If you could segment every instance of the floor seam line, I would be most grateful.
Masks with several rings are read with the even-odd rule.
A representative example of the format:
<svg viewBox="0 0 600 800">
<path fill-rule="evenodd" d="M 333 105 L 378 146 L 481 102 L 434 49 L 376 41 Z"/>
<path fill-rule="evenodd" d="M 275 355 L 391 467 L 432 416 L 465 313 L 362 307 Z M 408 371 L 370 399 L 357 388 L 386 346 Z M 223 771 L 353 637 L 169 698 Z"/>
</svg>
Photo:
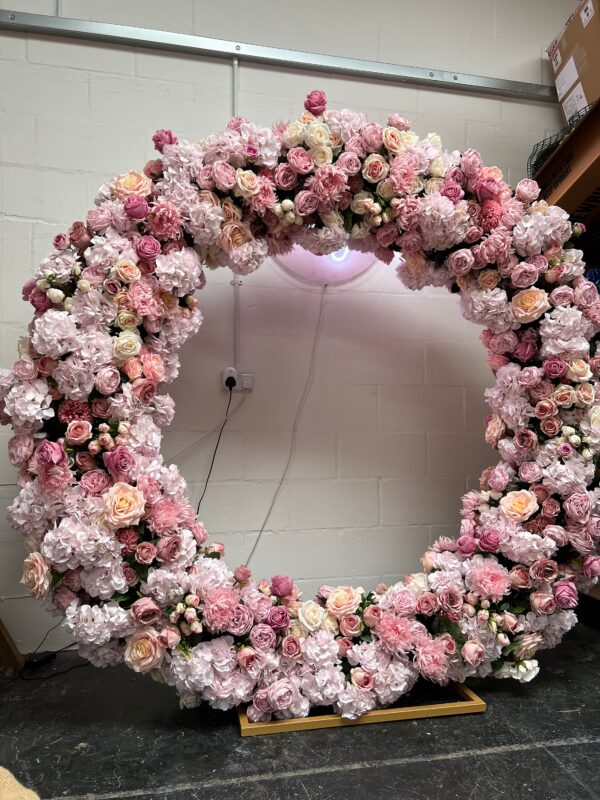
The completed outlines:
<svg viewBox="0 0 600 800">
<path fill-rule="evenodd" d="M 224 787 L 242 782 L 258 783 L 336 773 L 405 765 L 423 762 L 437 762 L 477 756 L 497 755 L 520 752 L 532 749 L 539 750 L 600 744 L 600 737 L 587 737 L 534 742 L 524 742 L 516 744 L 460 751 L 451 753 L 429 754 L 407 758 L 385 759 L 377 761 L 359 762 L 336 766 L 331 765 L 309 769 L 300 769 L 279 773 L 260 773 L 253 775 L 218 778 L 212 780 L 158 787 L 151 789 L 134 789 L 122 792 L 88 793 L 81 795 L 62 795 L 51 797 L 44 800 L 122 800 L 128 798 L 142 797 L 149 793 L 166 797 L 176 793 L 200 788 L 205 789 Z"/>
</svg>

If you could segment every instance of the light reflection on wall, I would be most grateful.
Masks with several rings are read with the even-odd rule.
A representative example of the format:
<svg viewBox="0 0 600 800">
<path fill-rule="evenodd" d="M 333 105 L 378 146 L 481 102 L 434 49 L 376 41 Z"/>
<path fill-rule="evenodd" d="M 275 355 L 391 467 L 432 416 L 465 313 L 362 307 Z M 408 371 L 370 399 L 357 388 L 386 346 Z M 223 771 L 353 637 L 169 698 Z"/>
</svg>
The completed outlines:
<svg viewBox="0 0 600 800">
<path fill-rule="evenodd" d="M 331 254 L 322 256 L 315 255 L 295 245 L 289 254 L 277 256 L 275 260 L 287 271 L 298 279 L 306 283 L 322 285 L 324 284 L 335 285 L 346 283 L 369 269 L 376 260 L 373 254 L 350 250 L 347 246 Z"/>
</svg>

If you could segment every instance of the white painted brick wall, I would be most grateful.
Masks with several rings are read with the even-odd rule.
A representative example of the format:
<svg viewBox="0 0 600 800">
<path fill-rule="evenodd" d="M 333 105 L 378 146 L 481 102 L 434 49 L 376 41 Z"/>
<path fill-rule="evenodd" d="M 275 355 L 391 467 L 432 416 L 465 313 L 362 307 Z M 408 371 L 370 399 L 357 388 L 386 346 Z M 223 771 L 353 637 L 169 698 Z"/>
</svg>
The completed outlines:
<svg viewBox="0 0 600 800">
<path fill-rule="evenodd" d="M 322 582 L 392 580 L 417 567 L 420 554 L 435 535 L 456 531 L 459 496 L 495 458 L 482 440 L 483 388 L 491 382 L 476 329 L 459 317 L 456 298 L 431 289 L 417 296 L 404 290 L 389 268 L 379 265 L 347 287 L 328 291 L 314 384 L 300 424 L 296 457 L 252 564 L 259 575 L 290 571 L 310 593 Z M 27 306 L 20 301 L 20 287 L 49 248 L 52 236 L 85 214 L 98 184 L 120 171 L 141 167 L 152 154 L 151 135 L 156 127 L 172 127 L 180 137 L 196 138 L 223 127 L 231 112 L 231 68 L 224 62 L 83 42 L 4 34 L 0 36 L 0 355 L 3 367 L 14 361 L 17 339 L 31 317 Z M 220 4 L 203 0 L 62 0 L 63 15 L 299 49 L 545 83 L 553 80 L 542 53 L 575 5 L 574 0 L 382 0 L 368 7 L 356 0 L 324 4 L 319 0 L 232 0 Z M 254 543 L 286 459 L 291 426 L 306 374 L 320 299 L 319 291 L 298 285 L 271 263 L 246 279 L 241 290 L 243 366 L 256 374 L 256 389 L 227 428 L 201 515 L 216 538 L 225 542 L 232 567 L 244 560 Z M 382 121 L 391 110 L 405 114 L 419 133 L 440 132 L 449 148 L 479 147 L 488 163 L 498 163 L 513 183 L 523 176 L 531 145 L 561 125 L 557 107 L 246 65 L 241 62 L 239 112 L 264 124 L 298 113 L 307 90 L 322 86 L 334 107 L 353 106 Z M 209 274 L 209 287 L 200 299 L 206 321 L 197 339 L 184 347 L 182 375 L 173 389 L 179 412 L 165 440 L 165 456 L 172 457 L 211 429 L 222 417 L 227 397 L 220 387 L 220 370 L 232 362 L 232 292 L 226 271 Z M 25 651 L 34 647 L 52 621 L 19 586 L 22 552 L 19 534 L 0 524 L 0 615 Z M 177 459 L 196 499 L 200 494 L 214 444 L 213 435 Z M 54 15 L 56 0 L 5 0 L 15 10 Z M 0 483 L 11 484 L 16 476 L 4 454 L 8 431 L 0 431 Z M 15 487 L 1 486 L 0 505 L 10 503 Z M 51 647 L 69 642 L 55 633 L 47 641 Z"/>
</svg>

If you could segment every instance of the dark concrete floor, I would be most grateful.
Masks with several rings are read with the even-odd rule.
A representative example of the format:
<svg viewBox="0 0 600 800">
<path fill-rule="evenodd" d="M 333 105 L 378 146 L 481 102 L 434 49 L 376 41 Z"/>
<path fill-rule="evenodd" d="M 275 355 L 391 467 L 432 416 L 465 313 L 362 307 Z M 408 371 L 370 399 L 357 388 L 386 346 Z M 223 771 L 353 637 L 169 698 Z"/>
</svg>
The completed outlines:
<svg viewBox="0 0 600 800">
<path fill-rule="evenodd" d="M 44 800 L 63 798 L 87 800 L 294 800 L 380 800 L 505 800 L 586 800 L 600 797 L 600 633 L 580 624 L 555 651 L 541 654 L 542 672 L 534 682 L 524 686 L 508 681 L 491 682 L 477 689 L 488 702 L 488 711 L 482 715 L 443 718 L 240 739 L 234 714 L 214 712 L 209 709 L 179 710 L 173 690 L 120 668 L 101 671 L 87 666 L 46 681 L 15 681 L 0 688 L 0 763 L 13 771 L 22 782 L 38 791 Z M 65 653 L 44 674 L 78 663 L 76 655 Z"/>
</svg>

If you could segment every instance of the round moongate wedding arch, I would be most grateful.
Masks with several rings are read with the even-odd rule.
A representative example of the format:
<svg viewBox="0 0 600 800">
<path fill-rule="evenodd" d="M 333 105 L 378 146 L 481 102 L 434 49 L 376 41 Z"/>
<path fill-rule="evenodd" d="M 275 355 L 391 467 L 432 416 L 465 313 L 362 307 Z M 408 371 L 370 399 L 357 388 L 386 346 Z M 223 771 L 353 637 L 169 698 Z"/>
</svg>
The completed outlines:
<svg viewBox="0 0 600 800">
<path fill-rule="evenodd" d="M 600 573 L 600 497 L 595 470 L 600 448 L 599 355 L 600 301 L 595 285 L 585 279 L 582 253 L 571 243 L 581 232 L 564 211 L 538 200 L 538 185 L 525 179 L 512 191 L 497 167 L 484 167 L 477 151 L 445 152 L 436 134 L 419 140 L 402 117 L 392 113 L 385 128 L 356 112 L 327 110 L 323 92 L 311 92 L 299 120 L 267 129 L 235 117 L 223 132 L 191 144 L 162 129 L 153 136 L 159 158 L 102 186 L 88 217 L 54 239 L 54 249 L 22 291 L 36 312 L 16 362 L 1 378 L 2 420 L 15 428 L 9 444 L 10 461 L 20 469 L 20 492 L 10 508 L 10 518 L 30 546 L 22 580 L 47 608 L 61 612 L 83 655 L 100 667 L 124 662 L 175 687 L 186 707 L 205 701 L 222 710 L 247 702 L 249 720 L 307 715 L 311 706 L 330 706 L 348 719 L 396 701 L 421 676 L 438 683 L 492 674 L 527 681 L 537 674 L 536 650 L 555 646 L 576 621 L 577 590 L 591 585 Z M 186 485 L 175 466 L 165 466 L 160 455 L 161 428 L 173 419 L 173 402 L 156 388 L 178 375 L 178 348 L 202 323 L 194 291 L 205 286 L 204 268 L 228 267 L 238 275 L 254 271 L 266 257 L 287 252 L 295 244 L 320 255 L 348 246 L 370 252 L 388 265 L 398 250 L 404 255 L 397 275 L 411 290 L 433 285 L 459 292 L 463 316 L 486 327 L 481 336 L 497 383 L 485 393 L 492 412 L 486 420 L 485 440 L 500 452 L 499 464 L 482 472 L 479 489 L 463 496 L 459 538 L 442 537 L 423 555 L 423 572 L 372 590 L 323 586 L 314 600 L 304 600 L 288 575 L 255 582 L 246 566 L 230 571 L 186 498 Z"/>
</svg>

